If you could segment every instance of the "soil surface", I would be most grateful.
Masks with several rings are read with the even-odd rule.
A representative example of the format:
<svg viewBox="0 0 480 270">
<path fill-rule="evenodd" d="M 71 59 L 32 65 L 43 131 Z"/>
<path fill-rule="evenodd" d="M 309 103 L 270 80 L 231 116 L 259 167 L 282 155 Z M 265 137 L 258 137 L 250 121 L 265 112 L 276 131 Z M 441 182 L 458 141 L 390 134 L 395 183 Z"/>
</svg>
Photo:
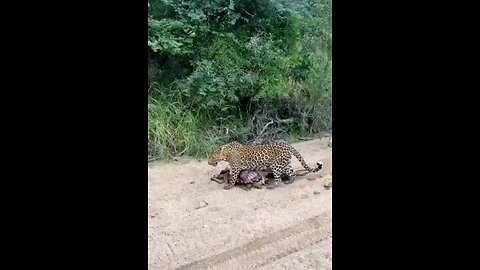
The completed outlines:
<svg viewBox="0 0 480 270">
<path fill-rule="evenodd" d="M 206 160 L 182 159 L 170 162 L 157 162 L 149 164 L 148 197 L 148 270 L 171 269 L 332 269 L 332 157 L 331 140 L 326 138 L 292 144 L 301 154 L 308 165 L 315 168 L 316 162 L 323 161 L 323 168 L 318 172 L 296 177 L 296 181 L 288 185 L 282 183 L 278 188 L 271 190 L 265 188 L 246 191 L 237 186 L 229 190 L 223 190 L 224 184 L 218 184 L 210 179 L 212 175 L 217 174 L 229 164 L 221 161 L 216 167 L 208 165 Z M 293 155 L 292 162 L 294 170 L 304 169 Z"/>
</svg>

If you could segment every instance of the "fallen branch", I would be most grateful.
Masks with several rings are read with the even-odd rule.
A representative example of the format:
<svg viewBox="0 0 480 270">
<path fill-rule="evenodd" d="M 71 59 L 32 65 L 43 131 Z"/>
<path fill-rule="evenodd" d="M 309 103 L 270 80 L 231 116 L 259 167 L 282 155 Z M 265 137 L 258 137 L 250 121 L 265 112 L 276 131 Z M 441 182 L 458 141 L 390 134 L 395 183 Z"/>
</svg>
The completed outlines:
<svg viewBox="0 0 480 270">
<path fill-rule="evenodd" d="M 195 207 L 194 210 L 197 210 L 205 207 L 209 205 L 205 200 L 201 200 L 206 204 L 198 207 Z"/>
<path fill-rule="evenodd" d="M 297 176 L 303 176 L 311 172 L 305 169 L 302 170 L 298 170 L 294 172 L 294 175 Z M 303 170 L 303 173 L 298 173 L 301 172 L 302 172 Z"/>
</svg>

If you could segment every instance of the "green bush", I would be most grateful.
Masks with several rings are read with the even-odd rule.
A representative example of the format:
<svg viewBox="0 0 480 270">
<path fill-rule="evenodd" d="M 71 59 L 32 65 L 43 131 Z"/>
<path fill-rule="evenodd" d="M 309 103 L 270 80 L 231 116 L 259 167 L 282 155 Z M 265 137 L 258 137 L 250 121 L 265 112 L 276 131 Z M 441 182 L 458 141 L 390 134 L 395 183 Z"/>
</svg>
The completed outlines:
<svg viewBox="0 0 480 270">
<path fill-rule="evenodd" d="M 206 156 L 212 145 L 235 139 L 250 141 L 262 137 L 294 138 L 301 135 L 314 135 L 331 129 L 332 91 L 331 75 L 332 67 L 331 40 L 331 0 L 272 1 L 268 0 L 220 0 L 214 1 L 192 0 L 179 1 L 167 0 L 149 0 L 148 38 L 149 56 L 149 97 L 148 106 L 149 130 L 148 134 L 150 155 L 160 158 L 167 158 L 177 155 Z"/>
</svg>

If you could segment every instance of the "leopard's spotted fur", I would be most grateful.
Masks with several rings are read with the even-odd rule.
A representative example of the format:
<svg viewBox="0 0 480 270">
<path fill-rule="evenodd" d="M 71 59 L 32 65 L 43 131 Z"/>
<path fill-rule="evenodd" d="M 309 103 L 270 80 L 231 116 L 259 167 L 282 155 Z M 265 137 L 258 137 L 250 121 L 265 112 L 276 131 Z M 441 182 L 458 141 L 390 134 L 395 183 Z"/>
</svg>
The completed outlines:
<svg viewBox="0 0 480 270">
<path fill-rule="evenodd" d="M 317 163 L 317 168 L 310 168 L 298 152 L 298 151 L 288 144 L 276 142 L 262 145 L 245 145 L 236 141 L 214 148 L 211 153 L 208 163 L 213 166 L 217 165 L 219 161 L 225 161 L 229 162 L 231 169 L 231 181 L 223 188 L 229 189 L 234 186 L 238 178 L 239 172 L 243 170 L 260 170 L 265 167 L 270 168 L 272 171 L 275 179 L 274 184 L 267 188 L 276 188 L 281 180 L 281 174 L 284 173 L 289 177 L 289 181 L 293 182 L 294 175 L 291 163 L 291 155 L 293 154 L 300 162 L 304 168 L 310 172 L 318 172 L 322 167 L 322 163 Z"/>
</svg>

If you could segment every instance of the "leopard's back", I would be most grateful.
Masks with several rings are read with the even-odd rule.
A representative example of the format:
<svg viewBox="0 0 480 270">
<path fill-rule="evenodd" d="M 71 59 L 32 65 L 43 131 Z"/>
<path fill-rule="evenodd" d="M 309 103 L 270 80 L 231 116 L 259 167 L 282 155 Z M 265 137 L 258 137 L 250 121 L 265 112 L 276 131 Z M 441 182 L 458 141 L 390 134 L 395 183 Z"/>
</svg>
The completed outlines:
<svg viewBox="0 0 480 270">
<path fill-rule="evenodd" d="M 285 163 L 291 161 L 291 154 L 288 148 L 281 144 L 267 144 L 265 145 L 244 145 L 240 148 L 233 150 L 235 153 L 232 152 L 230 156 L 233 158 L 228 162 L 234 166 L 238 166 L 244 168 L 259 170 L 265 167 L 270 167 L 279 163 Z"/>
</svg>

